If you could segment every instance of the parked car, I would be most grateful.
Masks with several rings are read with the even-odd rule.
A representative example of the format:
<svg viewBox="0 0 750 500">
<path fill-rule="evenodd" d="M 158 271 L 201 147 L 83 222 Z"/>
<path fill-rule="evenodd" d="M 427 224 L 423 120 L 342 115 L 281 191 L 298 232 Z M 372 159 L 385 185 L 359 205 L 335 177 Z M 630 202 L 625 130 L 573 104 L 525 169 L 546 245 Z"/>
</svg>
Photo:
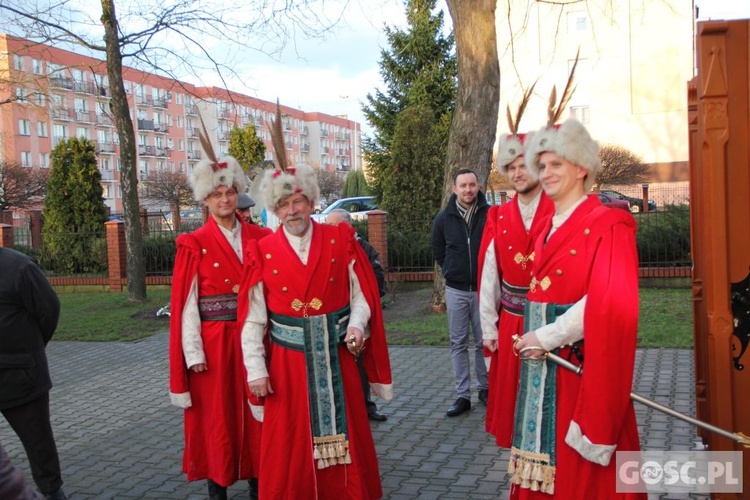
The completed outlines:
<svg viewBox="0 0 750 500">
<path fill-rule="evenodd" d="M 631 209 L 629 202 L 625 200 L 621 200 L 611 196 L 607 194 L 599 193 L 598 196 L 603 205 L 612 208 L 618 208 L 630 211 Z"/>
<path fill-rule="evenodd" d="M 324 222 L 328 214 L 332 211 L 338 209 L 343 209 L 350 212 L 353 220 L 366 219 L 366 212 L 372 210 L 376 209 L 378 205 L 373 196 L 366 196 L 362 197 L 356 197 L 340 199 L 330 205 L 324 210 L 321 213 L 313 215 L 313 219 L 319 222 Z"/>
<path fill-rule="evenodd" d="M 328 204 L 327 202 L 323 200 L 319 200 L 315 206 L 314 209 L 314 213 L 317 214 L 321 213 L 321 212 L 327 208 Z"/>
<path fill-rule="evenodd" d="M 643 211 L 643 198 L 633 197 L 627 196 L 623 194 L 613 190 L 602 190 L 599 192 L 619 200 L 623 200 L 629 202 L 631 212 L 638 213 Z M 656 210 L 656 203 L 652 200 L 648 200 L 648 207 L 650 212 Z"/>
<path fill-rule="evenodd" d="M 196 229 L 203 224 L 203 215 L 201 209 L 193 209 L 189 210 L 180 210 L 181 229 L 191 231 Z M 164 218 L 164 225 L 166 230 L 173 230 L 173 212 L 168 212 Z"/>
</svg>

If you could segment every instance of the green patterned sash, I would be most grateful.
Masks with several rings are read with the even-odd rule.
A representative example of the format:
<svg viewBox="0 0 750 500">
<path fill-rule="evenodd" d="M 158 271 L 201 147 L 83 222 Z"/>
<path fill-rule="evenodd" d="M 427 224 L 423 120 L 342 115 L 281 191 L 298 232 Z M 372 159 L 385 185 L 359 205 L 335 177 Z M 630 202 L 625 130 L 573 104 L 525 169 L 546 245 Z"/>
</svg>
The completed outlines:
<svg viewBox="0 0 750 500">
<path fill-rule="evenodd" d="M 554 483 L 556 459 L 556 366 L 542 359 L 523 358 L 521 366 L 509 470 L 512 483 L 531 490 L 550 494 L 554 494 Z M 571 306 L 526 301 L 524 313 L 524 331 L 529 332 L 554 321 Z"/>
<path fill-rule="evenodd" d="M 299 318 L 270 313 L 270 337 L 273 342 L 283 347 L 305 353 L 310 416 L 314 446 L 314 456 L 320 469 L 339 464 L 351 464 L 344 397 L 343 383 L 338 355 L 338 344 L 344 341 L 349 318 L 349 306 L 332 314 Z"/>
</svg>

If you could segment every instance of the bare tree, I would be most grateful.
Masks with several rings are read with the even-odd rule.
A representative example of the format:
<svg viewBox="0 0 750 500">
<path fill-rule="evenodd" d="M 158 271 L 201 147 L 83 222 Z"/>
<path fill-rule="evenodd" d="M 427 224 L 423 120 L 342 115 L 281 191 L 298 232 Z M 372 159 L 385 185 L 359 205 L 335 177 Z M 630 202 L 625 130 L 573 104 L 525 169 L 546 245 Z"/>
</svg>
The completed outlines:
<svg viewBox="0 0 750 500">
<path fill-rule="evenodd" d="M 326 200 L 330 200 L 333 195 L 339 195 L 344 187 L 344 178 L 336 172 L 326 170 L 321 168 L 317 173 L 317 178 L 318 186 L 320 187 L 321 197 Z"/>
<path fill-rule="evenodd" d="M 147 178 L 141 183 L 141 198 L 146 206 L 157 206 L 159 207 L 168 206 L 172 212 L 173 218 L 174 230 L 180 232 L 181 221 L 179 215 L 182 206 L 194 205 L 191 187 L 188 182 L 186 175 L 180 172 L 173 172 L 165 170 L 158 170 L 150 172 Z"/>
<path fill-rule="evenodd" d="M 340 13 L 335 9 L 326 9 L 327 19 L 317 5 L 324 0 L 265 0 L 252 6 L 214 1 L 197 3 L 192 0 L 129 2 L 125 1 L 124 26 L 118 21 L 114 0 L 101 0 L 102 15 L 97 21 L 88 10 L 76 10 L 78 2 L 63 0 L 41 7 L 36 3 L 23 0 L 0 1 L 0 12 L 9 16 L 6 28 L 23 37 L 41 43 L 65 43 L 80 46 L 91 52 L 105 56 L 111 93 L 110 107 L 120 139 L 121 167 L 127 260 L 126 268 L 128 297 L 131 301 L 142 302 L 146 300 L 145 269 L 137 184 L 136 147 L 133 125 L 130 117 L 122 73 L 123 59 L 132 60 L 132 66 L 177 80 L 183 79 L 187 73 L 199 76 L 206 71 L 217 73 L 224 80 L 224 74 L 234 74 L 232 67 L 242 51 L 252 50 L 267 54 L 278 52 L 295 36 L 320 36 L 334 25 Z"/>
<path fill-rule="evenodd" d="M 2 161 L 0 165 L 0 211 L 6 210 L 10 208 L 29 208 L 40 205 L 42 197 L 44 196 L 49 175 L 49 169 L 24 167 L 17 163 Z"/>
<path fill-rule="evenodd" d="M 602 164 L 602 168 L 601 172 L 597 174 L 596 181 L 598 186 L 605 185 L 621 185 L 638 184 L 647 181 L 651 174 L 650 167 L 644 163 L 641 157 L 628 149 L 619 145 L 608 144 L 601 146 L 599 156 Z"/>
</svg>

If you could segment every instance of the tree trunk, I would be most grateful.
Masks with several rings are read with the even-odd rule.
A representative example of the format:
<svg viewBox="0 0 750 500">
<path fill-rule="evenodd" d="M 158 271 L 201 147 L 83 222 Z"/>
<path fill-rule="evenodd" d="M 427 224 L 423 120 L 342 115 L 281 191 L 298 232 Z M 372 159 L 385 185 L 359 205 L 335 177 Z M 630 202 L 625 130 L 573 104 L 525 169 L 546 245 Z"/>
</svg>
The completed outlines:
<svg viewBox="0 0 750 500">
<path fill-rule="evenodd" d="M 145 270 L 143 252 L 143 243 L 137 187 L 136 150 L 135 135 L 127 101 L 122 74 L 122 56 L 118 36 L 119 30 L 115 10 L 114 0 L 102 0 L 102 12 L 101 21 L 104 26 L 107 68 L 111 94 L 110 106 L 119 136 L 121 165 L 120 177 L 123 193 L 123 206 L 126 242 L 126 268 L 128 299 L 135 302 L 146 302 Z"/>
<path fill-rule="evenodd" d="M 477 172 L 481 186 L 486 186 L 492 162 L 492 150 L 495 139 L 498 118 L 500 77 L 495 24 L 496 0 L 446 0 L 453 22 L 456 44 L 458 71 L 458 86 L 457 99 L 449 135 L 445 168 L 445 184 L 441 206 L 445 206 L 450 197 L 454 173 L 461 168 L 470 168 Z M 445 310 L 444 279 L 436 267 L 433 297 L 433 310 Z"/>
</svg>

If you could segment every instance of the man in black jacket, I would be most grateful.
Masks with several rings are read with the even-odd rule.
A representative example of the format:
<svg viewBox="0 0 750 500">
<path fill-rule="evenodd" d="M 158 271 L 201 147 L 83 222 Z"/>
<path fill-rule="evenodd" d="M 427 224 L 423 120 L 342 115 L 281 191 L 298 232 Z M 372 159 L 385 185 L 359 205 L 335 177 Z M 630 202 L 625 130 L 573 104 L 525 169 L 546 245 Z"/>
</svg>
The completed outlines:
<svg viewBox="0 0 750 500">
<path fill-rule="evenodd" d="M 380 260 L 379 252 L 366 240 L 362 239 L 361 235 L 355 233 L 356 239 L 365 252 L 369 260 L 377 281 L 381 298 L 385 295 L 386 291 L 385 284 L 385 271 Z M 357 363 L 359 367 L 365 401 L 369 419 L 373 421 L 387 421 L 387 416 L 379 411 L 376 404 L 371 397 L 371 392 L 369 382 L 361 362 L 361 358 L 357 358 Z M 342 222 L 351 225 L 351 214 L 345 210 L 341 209 L 333 209 L 326 219 L 326 223 L 330 225 L 337 225 Z"/>
<path fill-rule="evenodd" d="M 45 498 L 59 500 L 67 498 L 61 488 L 63 484 L 57 450 L 50 422 L 49 403 L 49 391 L 52 386 L 45 349 L 56 328 L 60 311 L 59 299 L 39 267 L 24 254 L 8 248 L 0 248 L 0 356 L 0 410 L 23 444 L 29 460 L 33 478 L 38 488 Z"/>
<path fill-rule="evenodd" d="M 481 190 L 476 173 L 469 169 L 461 169 L 454 175 L 453 194 L 446 206 L 434 219 L 432 229 L 432 246 L 435 259 L 440 266 L 446 282 L 445 298 L 448 315 L 451 352 L 457 398 L 454 404 L 446 411 L 449 417 L 457 416 L 471 409 L 471 382 L 469 350 L 470 329 L 475 347 L 474 367 L 479 400 L 486 404 L 487 400 L 488 378 L 483 354 L 481 325 L 479 316 L 477 287 L 478 255 L 487 213 L 489 207 Z"/>
</svg>

